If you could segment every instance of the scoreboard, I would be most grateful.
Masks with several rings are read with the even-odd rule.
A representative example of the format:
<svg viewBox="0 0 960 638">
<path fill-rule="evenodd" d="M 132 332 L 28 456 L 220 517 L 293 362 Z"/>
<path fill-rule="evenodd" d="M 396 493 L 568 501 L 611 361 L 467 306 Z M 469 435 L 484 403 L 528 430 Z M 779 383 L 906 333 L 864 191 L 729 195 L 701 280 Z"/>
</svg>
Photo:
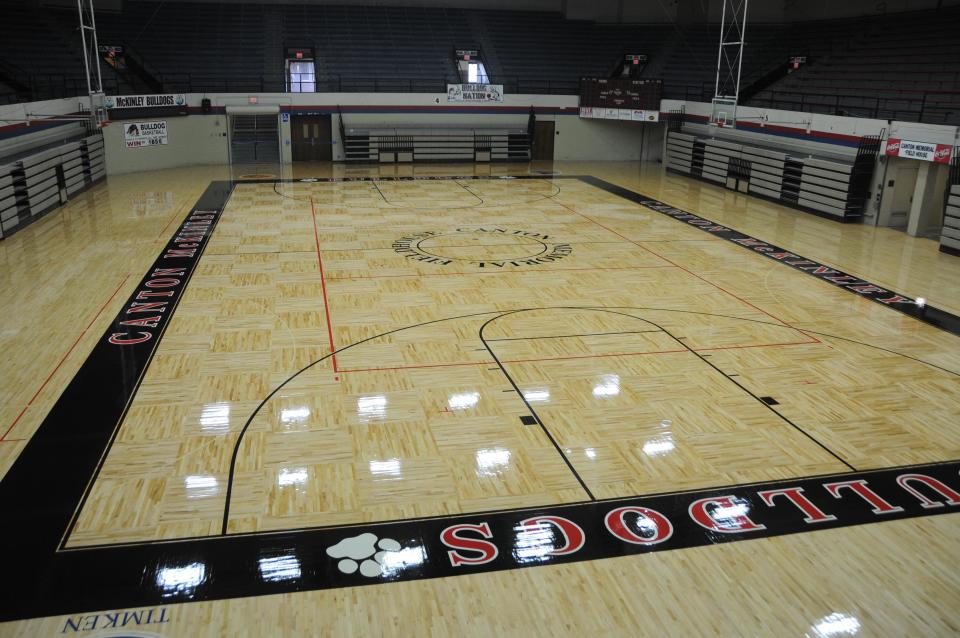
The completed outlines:
<svg viewBox="0 0 960 638">
<path fill-rule="evenodd" d="M 596 119 L 612 119 L 642 121 L 659 121 L 659 112 L 662 89 L 662 79 L 590 78 L 581 78 L 579 104 L 581 117 Z"/>
</svg>

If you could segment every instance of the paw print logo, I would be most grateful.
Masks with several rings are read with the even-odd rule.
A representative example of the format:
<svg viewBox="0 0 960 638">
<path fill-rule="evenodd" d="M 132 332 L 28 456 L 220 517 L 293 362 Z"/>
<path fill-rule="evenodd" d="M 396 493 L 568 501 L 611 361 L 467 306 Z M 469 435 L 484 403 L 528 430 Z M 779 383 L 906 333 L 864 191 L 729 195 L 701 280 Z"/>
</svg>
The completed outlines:
<svg viewBox="0 0 960 638">
<path fill-rule="evenodd" d="M 354 537 L 349 537 L 328 548 L 326 552 L 331 558 L 338 559 L 337 567 L 343 574 L 352 574 L 358 570 L 364 576 L 372 578 L 382 575 L 386 557 L 388 553 L 400 551 L 401 547 L 400 543 L 395 540 L 388 538 L 379 539 L 375 534 L 367 532 Z"/>
</svg>

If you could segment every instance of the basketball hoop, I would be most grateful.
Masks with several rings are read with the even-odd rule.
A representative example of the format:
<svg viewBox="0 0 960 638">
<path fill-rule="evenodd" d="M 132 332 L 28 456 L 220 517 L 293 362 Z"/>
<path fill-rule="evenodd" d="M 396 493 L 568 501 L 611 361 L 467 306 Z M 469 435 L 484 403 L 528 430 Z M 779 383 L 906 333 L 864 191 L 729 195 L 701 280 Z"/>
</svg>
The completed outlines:
<svg viewBox="0 0 960 638">
<path fill-rule="evenodd" d="M 716 97 L 712 99 L 712 107 L 709 125 L 724 128 L 726 127 L 735 128 L 737 102 L 736 98 L 722 97 Z"/>
</svg>

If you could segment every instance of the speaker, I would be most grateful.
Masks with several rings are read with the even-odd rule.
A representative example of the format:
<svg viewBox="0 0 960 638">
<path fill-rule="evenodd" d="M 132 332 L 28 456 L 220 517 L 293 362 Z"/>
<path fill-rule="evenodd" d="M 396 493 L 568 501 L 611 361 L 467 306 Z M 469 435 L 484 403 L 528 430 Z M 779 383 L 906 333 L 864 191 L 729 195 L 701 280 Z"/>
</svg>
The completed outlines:
<svg viewBox="0 0 960 638">
<path fill-rule="evenodd" d="M 211 100 L 208 98 L 203 98 L 201 101 L 201 109 L 202 113 L 207 114 L 211 113 Z"/>
</svg>

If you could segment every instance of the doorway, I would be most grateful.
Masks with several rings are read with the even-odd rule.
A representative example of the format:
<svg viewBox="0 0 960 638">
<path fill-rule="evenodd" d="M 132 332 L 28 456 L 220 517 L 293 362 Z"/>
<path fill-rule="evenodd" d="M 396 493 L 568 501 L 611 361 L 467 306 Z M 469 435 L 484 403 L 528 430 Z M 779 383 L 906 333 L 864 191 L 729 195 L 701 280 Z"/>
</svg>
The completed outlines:
<svg viewBox="0 0 960 638">
<path fill-rule="evenodd" d="M 293 114 L 291 121 L 292 161 L 332 161 L 331 125 L 331 114 L 305 115 L 297 115 Z"/>
<path fill-rule="evenodd" d="M 553 160 L 554 156 L 554 145 L 555 125 L 555 121 L 546 121 L 537 119 L 535 123 L 534 135 L 532 147 L 532 160 Z"/>
<path fill-rule="evenodd" d="M 889 226 L 897 228 L 906 227 L 912 205 L 918 174 L 918 166 L 916 162 L 910 162 L 909 165 L 901 165 L 896 174 L 890 213 L 890 221 Z"/>
</svg>

